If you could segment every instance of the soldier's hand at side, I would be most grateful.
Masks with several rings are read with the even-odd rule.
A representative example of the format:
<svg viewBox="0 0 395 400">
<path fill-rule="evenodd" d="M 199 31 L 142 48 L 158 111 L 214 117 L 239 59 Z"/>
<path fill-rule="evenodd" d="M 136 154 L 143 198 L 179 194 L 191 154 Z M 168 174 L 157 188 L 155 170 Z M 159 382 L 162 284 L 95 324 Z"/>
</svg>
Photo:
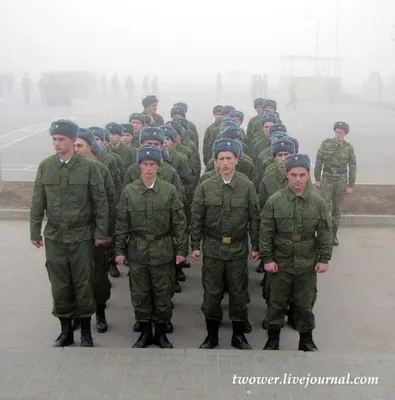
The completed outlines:
<svg viewBox="0 0 395 400">
<path fill-rule="evenodd" d="M 32 244 L 37 248 L 43 247 L 43 243 L 42 236 L 40 236 L 40 240 L 36 241 L 31 241 Z"/>
<path fill-rule="evenodd" d="M 177 265 L 181 263 L 185 260 L 185 257 L 179 255 L 177 256 L 176 257 L 176 263 Z"/>
<path fill-rule="evenodd" d="M 346 195 L 351 195 L 353 192 L 353 188 L 349 187 L 347 187 L 346 191 Z"/>
<path fill-rule="evenodd" d="M 271 263 L 264 264 L 264 270 L 270 273 L 274 273 L 278 272 L 278 266 L 275 262 L 271 262 Z"/>
<path fill-rule="evenodd" d="M 198 250 L 194 250 L 192 253 L 192 255 L 191 255 L 194 260 L 198 261 L 200 258 L 200 254 L 202 253 Z"/>
<path fill-rule="evenodd" d="M 121 265 L 124 264 L 125 260 L 125 257 L 123 256 L 116 256 L 115 260 L 117 264 Z"/>
<path fill-rule="evenodd" d="M 316 182 L 315 183 L 315 188 L 317 191 L 321 191 L 321 183 L 322 182 L 318 181 Z"/>
<path fill-rule="evenodd" d="M 327 271 L 329 267 L 329 265 L 324 263 L 317 263 L 315 267 L 315 271 L 318 273 L 323 273 Z"/>
<path fill-rule="evenodd" d="M 95 246 L 97 247 L 101 245 L 103 245 L 107 243 L 107 239 L 95 239 Z"/>
<path fill-rule="evenodd" d="M 255 251 L 252 251 L 251 255 L 252 257 L 252 259 L 254 262 L 260 260 L 261 257 L 259 252 Z"/>
</svg>

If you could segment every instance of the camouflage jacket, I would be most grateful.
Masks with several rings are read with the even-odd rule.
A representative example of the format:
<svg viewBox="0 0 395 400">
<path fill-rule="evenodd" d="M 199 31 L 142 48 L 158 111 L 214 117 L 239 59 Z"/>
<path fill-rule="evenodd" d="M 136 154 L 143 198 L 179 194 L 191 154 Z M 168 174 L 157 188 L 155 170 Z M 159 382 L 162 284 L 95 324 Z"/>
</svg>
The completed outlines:
<svg viewBox="0 0 395 400">
<path fill-rule="evenodd" d="M 154 121 L 156 126 L 159 126 L 164 125 L 164 120 L 162 116 L 157 113 L 153 113 L 152 118 Z M 140 114 L 148 115 L 147 111 L 145 110 Z"/>
<path fill-rule="evenodd" d="M 115 200 L 117 204 L 119 201 L 122 190 L 122 179 L 121 174 L 116 161 L 114 157 L 112 157 L 110 153 L 103 152 L 102 156 L 100 157 L 98 161 L 107 167 L 111 175 L 115 189 Z"/>
<path fill-rule="evenodd" d="M 44 234 L 46 238 L 61 243 L 75 243 L 81 241 L 108 237 L 109 219 L 109 207 L 103 180 L 99 167 L 93 160 L 74 154 L 67 163 L 62 163 L 58 155 L 52 155 L 40 163 L 35 180 L 30 211 L 30 230 L 31 240 L 40 240 L 43 217 L 45 213 L 49 222 L 45 226 Z"/>
<path fill-rule="evenodd" d="M 191 234 L 191 250 L 200 250 L 200 243 L 203 239 L 203 255 L 209 257 L 224 260 L 235 260 L 247 257 L 248 253 L 248 232 L 250 235 L 252 250 L 257 252 L 258 248 L 259 210 L 258 198 L 253 183 L 235 174 L 229 184 L 225 184 L 221 175 L 217 174 L 201 183 L 196 189 L 192 205 L 190 230 Z"/>
<path fill-rule="evenodd" d="M 187 138 L 183 138 L 183 140 L 177 145 L 176 150 L 186 155 L 190 161 L 191 173 L 193 178 L 192 181 L 195 186 L 200 178 L 201 172 L 201 165 L 200 154 L 196 151 L 195 151 L 193 147 L 194 143 Z"/>
<path fill-rule="evenodd" d="M 214 122 L 209 126 L 208 126 L 205 132 L 204 136 L 203 145 L 203 150 L 202 148 L 203 154 L 203 159 L 204 165 L 207 165 L 208 161 L 211 159 L 212 155 L 212 148 L 211 137 L 212 131 L 220 126 L 220 124 L 216 122 Z"/>
<path fill-rule="evenodd" d="M 191 170 L 190 165 L 188 161 L 188 157 L 184 154 L 174 149 L 168 152 L 168 158 L 165 162 L 172 166 L 178 174 L 184 187 L 188 186 L 193 185 L 193 178 L 191 174 Z"/>
<path fill-rule="evenodd" d="M 259 154 L 269 148 L 270 149 L 271 148 L 271 144 L 270 140 L 266 134 L 263 134 L 259 140 L 254 141 L 254 154 L 253 158 L 256 162 L 258 160 Z"/>
<path fill-rule="evenodd" d="M 340 180 L 347 176 L 348 171 L 348 187 L 353 187 L 356 180 L 356 171 L 357 167 L 356 162 L 356 158 L 353 146 L 348 142 L 339 143 L 333 138 L 328 138 L 322 143 L 317 153 L 314 173 L 316 181 L 321 181 L 321 174 L 333 180 Z"/>
<path fill-rule="evenodd" d="M 247 127 L 247 129 L 246 133 L 247 137 L 251 137 L 253 133 L 253 128 L 254 124 L 258 121 L 259 123 L 259 118 L 261 118 L 257 115 L 253 117 L 249 120 Z"/>
<path fill-rule="evenodd" d="M 274 159 L 272 155 L 271 149 L 271 145 L 270 147 L 259 153 L 257 158 L 256 161 L 256 166 L 258 174 L 259 176 L 260 174 L 260 170 L 263 163 L 267 158 L 273 158 L 273 163 L 274 161 Z"/>
<path fill-rule="evenodd" d="M 115 161 L 119 170 L 121 178 L 121 182 L 122 184 L 125 176 L 125 167 L 120 156 L 117 153 L 109 151 L 106 151 L 105 154 L 107 154 L 112 157 Z"/>
<path fill-rule="evenodd" d="M 188 256 L 188 242 L 187 223 L 182 203 L 174 186 L 157 177 L 152 189 L 148 189 L 140 179 L 125 187 L 122 193 L 116 221 L 115 242 L 116 255 L 123 255 L 129 237 L 129 261 L 147 265 L 159 265 L 174 261 L 176 255 Z M 161 235 L 156 239 L 153 235 Z"/>
<path fill-rule="evenodd" d="M 124 171 L 126 172 L 129 167 L 135 163 L 136 163 L 137 150 L 133 147 L 125 145 L 124 143 L 120 143 L 119 147 L 116 149 L 111 146 L 111 144 L 108 148 L 108 151 L 114 153 L 118 154 L 120 157 L 124 166 Z"/>
<path fill-rule="evenodd" d="M 140 146 L 139 135 L 138 135 L 134 137 L 133 138 L 130 144 L 133 147 L 137 150 Z"/>
<path fill-rule="evenodd" d="M 199 140 L 198 133 L 195 131 L 188 128 L 185 132 L 185 137 L 192 141 L 196 146 L 198 152 L 199 146 Z"/>
<path fill-rule="evenodd" d="M 215 169 L 204 173 L 200 178 L 198 184 L 199 185 L 206 180 L 213 177 L 218 175 L 218 173 Z M 240 172 L 236 171 L 235 174 L 240 177 L 248 180 L 250 179 L 244 174 Z"/>
<path fill-rule="evenodd" d="M 268 199 L 262 211 L 259 235 L 259 247 L 263 262 L 267 263 L 275 261 L 280 269 L 290 273 L 298 274 L 313 271 L 317 262 L 327 263 L 331 259 L 332 251 L 332 233 L 331 218 L 325 200 L 316 192 L 306 188 L 299 197 L 288 186 L 274 194 Z"/>
</svg>

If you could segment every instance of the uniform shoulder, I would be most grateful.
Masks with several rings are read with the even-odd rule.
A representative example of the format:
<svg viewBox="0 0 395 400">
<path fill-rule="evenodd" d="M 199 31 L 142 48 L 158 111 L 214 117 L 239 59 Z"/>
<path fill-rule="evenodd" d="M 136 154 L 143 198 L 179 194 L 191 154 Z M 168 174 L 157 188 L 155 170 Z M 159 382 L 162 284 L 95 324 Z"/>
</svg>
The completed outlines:
<svg viewBox="0 0 395 400">
<path fill-rule="evenodd" d="M 326 207 L 326 203 L 324 199 L 321 194 L 312 189 L 308 189 L 309 191 L 309 195 L 311 200 L 317 203 L 318 203 L 324 207 Z"/>
<path fill-rule="evenodd" d="M 287 188 L 283 188 L 276 192 L 272 195 L 269 197 L 268 202 L 269 200 L 272 201 L 274 203 L 275 203 L 280 199 L 284 198 L 286 195 Z"/>
<path fill-rule="evenodd" d="M 177 192 L 177 191 L 174 185 L 169 182 L 162 179 L 158 177 L 157 176 L 157 181 L 158 187 L 171 191 Z"/>
<path fill-rule="evenodd" d="M 162 166 L 163 170 L 167 170 L 168 172 L 173 174 L 177 174 L 177 172 L 175 168 L 173 166 L 166 162 L 162 162 L 161 164 L 161 168 Z"/>
<path fill-rule="evenodd" d="M 40 169 L 51 166 L 55 163 L 57 162 L 57 155 L 54 154 L 46 158 L 40 162 L 39 167 Z"/>
<path fill-rule="evenodd" d="M 245 179 L 249 181 L 251 180 L 248 177 L 248 176 L 241 172 L 237 171 L 236 172 L 236 176 L 241 177 L 239 178 Z M 216 172 L 215 170 L 214 172 Z M 214 175 L 213 173 L 212 175 Z"/>
<path fill-rule="evenodd" d="M 324 146 L 328 144 L 333 144 L 335 142 L 335 138 L 327 138 L 322 142 L 322 146 Z"/>
<path fill-rule="evenodd" d="M 348 141 L 344 141 L 344 145 L 345 145 L 351 149 L 354 149 L 353 145 L 349 142 Z"/>
<path fill-rule="evenodd" d="M 247 177 L 246 177 L 243 173 L 244 177 L 240 175 L 236 174 L 237 182 L 237 184 L 243 187 L 247 190 L 251 188 L 255 188 L 254 183 Z"/>
</svg>

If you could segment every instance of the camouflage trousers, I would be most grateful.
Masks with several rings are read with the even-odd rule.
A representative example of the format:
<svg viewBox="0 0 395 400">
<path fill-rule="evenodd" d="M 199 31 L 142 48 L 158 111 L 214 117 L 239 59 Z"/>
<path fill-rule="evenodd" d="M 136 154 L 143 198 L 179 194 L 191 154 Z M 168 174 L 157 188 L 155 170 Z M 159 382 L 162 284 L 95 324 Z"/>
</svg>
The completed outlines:
<svg viewBox="0 0 395 400">
<path fill-rule="evenodd" d="M 111 295 L 111 283 L 108 276 L 108 268 L 109 248 L 100 246 L 94 248 L 94 271 L 92 281 L 92 286 L 94 298 L 96 304 L 104 304 L 110 299 Z"/>
<path fill-rule="evenodd" d="M 248 318 L 247 303 L 247 281 L 246 277 L 247 265 L 247 257 L 239 260 L 226 260 L 215 259 L 204 256 L 202 270 L 202 283 L 204 291 L 202 308 L 202 311 L 207 319 L 221 321 L 223 317 L 223 313 L 221 305 L 225 286 L 227 286 L 229 297 L 229 318 L 233 321 L 244 321 Z"/>
<path fill-rule="evenodd" d="M 303 333 L 312 331 L 315 327 L 315 318 L 312 310 L 315 301 L 316 295 L 317 274 L 315 271 L 298 274 L 294 274 L 280 270 L 276 273 L 267 273 L 268 284 L 267 291 L 267 312 L 264 321 L 265 328 L 268 330 L 280 330 L 284 325 L 284 319 L 286 311 L 291 299 L 294 307 L 296 331 Z"/>
<path fill-rule="evenodd" d="M 96 310 L 92 288 L 92 281 L 94 270 L 94 243 L 92 239 L 74 243 L 59 243 L 46 238 L 45 240 L 46 266 L 51 286 L 53 301 L 53 315 L 59 318 L 63 317 L 68 318 L 74 316 L 78 318 L 90 317 Z"/>
<path fill-rule="evenodd" d="M 175 273 L 174 262 L 158 265 L 146 265 L 130 262 L 129 266 L 130 270 L 129 279 L 129 285 L 131 293 L 131 298 L 135 313 L 135 319 L 139 322 L 145 322 L 152 321 L 156 323 L 165 323 L 170 321 L 172 317 L 172 310 L 173 306 L 172 299 L 174 291 Z"/>
<path fill-rule="evenodd" d="M 333 227 L 338 227 L 342 213 L 341 212 L 341 207 L 347 187 L 347 177 L 346 175 L 333 179 L 331 175 L 324 173 L 322 178 L 321 187 L 321 192 L 323 197 L 326 201 L 329 207 L 332 217 L 332 223 Z"/>
</svg>

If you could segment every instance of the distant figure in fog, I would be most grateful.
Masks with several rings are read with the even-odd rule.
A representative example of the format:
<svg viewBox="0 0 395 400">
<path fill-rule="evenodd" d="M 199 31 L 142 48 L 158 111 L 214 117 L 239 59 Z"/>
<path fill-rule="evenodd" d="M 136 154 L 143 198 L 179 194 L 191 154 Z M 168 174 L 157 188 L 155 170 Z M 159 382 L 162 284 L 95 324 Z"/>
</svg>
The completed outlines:
<svg viewBox="0 0 395 400">
<path fill-rule="evenodd" d="M 132 77 L 129 75 L 126 80 L 125 83 L 125 87 L 127 94 L 127 101 L 132 101 L 132 97 L 133 91 L 135 88 L 135 86 Z"/>
<path fill-rule="evenodd" d="M 220 98 L 223 87 L 222 82 L 221 74 L 217 74 L 217 80 L 216 84 L 217 88 L 217 101 L 220 101 Z"/>
<path fill-rule="evenodd" d="M 295 83 L 291 81 L 289 88 L 289 97 L 290 99 L 286 106 L 287 110 L 292 106 L 294 111 L 297 111 L 296 107 L 297 103 L 297 99 L 296 88 Z"/>
<path fill-rule="evenodd" d="M 115 100 L 119 100 L 119 92 L 120 84 L 118 79 L 117 74 L 114 74 L 113 78 L 111 80 L 111 84 L 113 93 L 113 97 Z"/>
<path fill-rule="evenodd" d="M 25 73 L 25 74 L 21 81 L 25 103 L 29 103 L 30 101 L 30 92 L 32 84 L 30 78 L 29 78 L 27 73 Z"/>
</svg>

